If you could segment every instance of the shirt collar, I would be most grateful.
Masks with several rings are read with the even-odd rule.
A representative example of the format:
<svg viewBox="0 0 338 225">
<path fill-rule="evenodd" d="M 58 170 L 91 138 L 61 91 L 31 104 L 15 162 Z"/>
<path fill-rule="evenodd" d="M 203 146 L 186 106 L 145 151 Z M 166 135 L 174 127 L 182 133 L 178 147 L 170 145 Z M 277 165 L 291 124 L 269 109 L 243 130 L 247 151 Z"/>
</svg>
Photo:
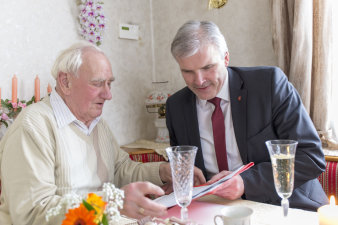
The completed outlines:
<svg viewBox="0 0 338 225">
<path fill-rule="evenodd" d="M 61 97 L 56 91 L 52 91 L 50 97 L 50 101 L 55 117 L 57 124 L 59 128 L 62 128 L 72 123 L 73 123 L 78 127 L 79 127 L 81 131 L 85 133 L 86 135 L 90 135 L 90 134 L 100 120 L 101 116 L 98 117 L 94 119 L 88 128 L 82 121 L 78 120 L 70 110 Z"/>
</svg>

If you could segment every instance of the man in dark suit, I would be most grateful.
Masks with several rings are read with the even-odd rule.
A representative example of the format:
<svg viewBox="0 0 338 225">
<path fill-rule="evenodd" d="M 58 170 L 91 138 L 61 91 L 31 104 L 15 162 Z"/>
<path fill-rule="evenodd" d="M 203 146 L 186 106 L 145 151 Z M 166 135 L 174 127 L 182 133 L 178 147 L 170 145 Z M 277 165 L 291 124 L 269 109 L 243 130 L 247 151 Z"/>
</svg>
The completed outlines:
<svg viewBox="0 0 338 225">
<path fill-rule="evenodd" d="M 256 163 L 253 167 L 228 181 L 217 191 L 217 195 L 229 199 L 244 198 L 250 200 L 280 205 L 281 200 L 275 190 L 269 154 L 264 141 L 276 139 L 290 139 L 298 141 L 298 145 L 295 158 L 294 192 L 289 199 L 291 207 L 314 210 L 323 204 L 327 204 L 328 200 L 317 178 L 325 169 L 325 161 L 320 140 L 312 122 L 302 103 L 298 93 L 281 70 L 275 67 L 228 67 L 229 61 L 229 54 L 225 40 L 219 29 L 214 23 L 206 21 L 189 21 L 179 29 L 171 45 L 172 54 L 178 63 L 183 77 L 187 86 L 173 95 L 167 100 L 166 109 L 166 119 L 169 132 L 171 145 L 196 145 L 199 149 L 196 158 L 195 165 L 202 170 L 204 174 L 211 183 L 241 166 L 250 162 Z M 216 122 L 213 117 L 217 110 L 221 112 L 221 122 Z M 219 103 L 215 103 L 214 99 L 219 99 Z M 224 128 L 217 128 L 221 123 Z M 220 142 L 219 137 L 224 138 Z"/>
</svg>

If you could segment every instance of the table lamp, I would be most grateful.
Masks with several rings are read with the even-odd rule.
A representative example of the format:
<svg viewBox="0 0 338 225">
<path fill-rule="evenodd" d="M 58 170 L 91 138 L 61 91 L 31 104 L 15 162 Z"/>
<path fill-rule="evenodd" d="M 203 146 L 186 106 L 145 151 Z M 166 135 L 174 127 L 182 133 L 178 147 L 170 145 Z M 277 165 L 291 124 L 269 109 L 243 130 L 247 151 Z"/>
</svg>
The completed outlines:
<svg viewBox="0 0 338 225">
<path fill-rule="evenodd" d="M 157 129 L 157 136 L 155 140 L 157 142 L 169 142 L 169 134 L 167 128 L 166 129 L 165 115 L 166 109 L 165 111 L 165 106 L 167 98 L 170 96 L 169 92 L 167 91 L 167 87 L 168 81 L 165 81 L 161 82 L 152 82 L 153 86 L 153 90 L 148 94 L 146 100 L 145 99 L 146 108 L 148 113 L 157 113 L 158 115 L 155 120 L 154 122 L 155 126 Z"/>
</svg>

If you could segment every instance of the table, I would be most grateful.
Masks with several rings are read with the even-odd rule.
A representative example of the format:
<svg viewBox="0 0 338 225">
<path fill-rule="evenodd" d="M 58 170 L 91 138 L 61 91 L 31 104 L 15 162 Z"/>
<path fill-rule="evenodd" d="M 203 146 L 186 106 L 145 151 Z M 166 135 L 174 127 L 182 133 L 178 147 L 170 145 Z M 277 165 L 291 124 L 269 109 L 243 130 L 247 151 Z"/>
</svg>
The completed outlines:
<svg viewBox="0 0 338 225">
<path fill-rule="evenodd" d="M 286 220 L 284 218 L 282 214 L 282 208 L 279 206 L 257 202 L 246 200 L 239 199 L 232 201 L 223 199 L 219 197 L 212 195 L 208 195 L 210 196 L 205 196 L 198 201 L 206 202 L 210 203 L 217 204 L 224 206 L 233 205 L 239 205 L 246 206 L 252 208 L 254 212 L 251 218 L 251 225 L 297 225 L 301 224 L 312 225 L 318 225 L 318 219 L 317 212 L 308 211 L 299 209 L 289 208 L 289 214 Z M 217 214 L 215 211 L 214 215 L 204 215 L 209 217 L 212 221 L 213 216 Z M 211 222 L 207 224 L 214 224 Z"/>
<path fill-rule="evenodd" d="M 234 201 L 226 200 L 222 198 L 212 195 L 208 195 L 203 197 L 198 200 L 192 202 L 188 208 L 189 212 L 189 217 L 199 224 L 208 225 L 214 225 L 213 219 L 215 215 L 219 214 L 221 209 L 224 207 L 232 205 L 239 205 L 246 206 L 252 208 L 254 212 L 251 217 L 251 225 L 297 225 L 301 224 L 312 225 L 318 225 L 318 219 L 317 212 L 308 211 L 299 209 L 290 208 L 288 217 L 285 219 L 282 214 L 282 208 L 278 206 L 262 203 L 246 200 L 239 199 Z M 180 209 L 178 206 L 176 206 L 168 210 L 169 216 L 174 216 L 179 217 Z M 129 220 L 124 218 L 121 224 L 128 225 L 138 225 L 134 220 Z"/>
</svg>

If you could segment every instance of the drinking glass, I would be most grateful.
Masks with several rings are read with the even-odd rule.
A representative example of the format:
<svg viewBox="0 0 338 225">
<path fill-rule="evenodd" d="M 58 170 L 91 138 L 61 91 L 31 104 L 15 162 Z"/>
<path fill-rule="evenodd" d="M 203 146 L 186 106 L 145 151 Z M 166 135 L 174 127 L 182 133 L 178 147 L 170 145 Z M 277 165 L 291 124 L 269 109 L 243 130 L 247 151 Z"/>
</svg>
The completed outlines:
<svg viewBox="0 0 338 225">
<path fill-rule="evenodd" d="M 191 203 L 192 197 L 193 186 L 194 166 L 195 158 L 198 147 L 194 146 L 172 146 L 167 148 L 166 147 L 166 151 L 170 162 L 172 177 L 173 186 L 175 198 L 177 203 L 181 208 L 181 221 L 188 221 L 188 211 L 187 207 Z"/>
<path fill-rule="evenodd" d="M 294 183 L 294 167 L 295 155 L 296 149 L 298 142 L 293 140 L 270 140 L 265 142 L 269 152 L 271 160 L 275 187 L 277 194 L 282 198 L 281 205 L 283 209 L 283 214 L 285 218 L 288 213 L 289 203 L 288 199 L 292 194 Z"/>
</svg>

